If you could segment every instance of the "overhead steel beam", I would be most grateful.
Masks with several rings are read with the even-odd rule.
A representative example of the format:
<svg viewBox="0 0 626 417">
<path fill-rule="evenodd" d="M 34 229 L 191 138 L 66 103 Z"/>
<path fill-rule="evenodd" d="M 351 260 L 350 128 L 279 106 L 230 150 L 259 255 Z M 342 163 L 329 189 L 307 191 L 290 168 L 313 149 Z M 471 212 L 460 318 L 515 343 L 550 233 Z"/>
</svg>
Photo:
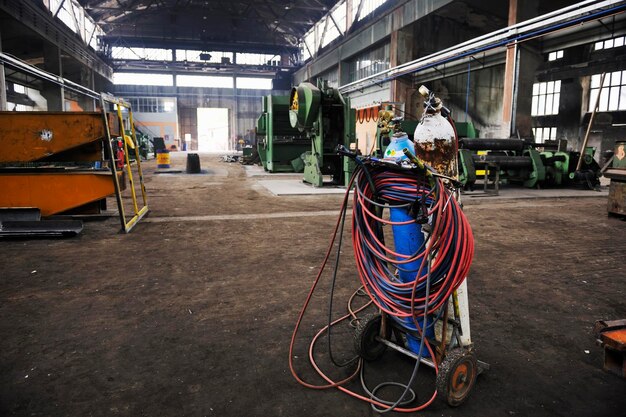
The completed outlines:
<svg viewBox="0 0 626 417">
<path fill-rule="evenodd" d="M 316 55 L 317 55 L 317 51 L 319 51 L 322 47 L 326 33 L 327 32 L 329 19 L 327 18 L 326 18 L 323 31 L 321 37 L 320 36 L 320 41 L 316 51 Z"/>
<path fill-rule="evenodd" d="M 167 62 L 166 66 L 162 61 L 152 61 L 140 60 L 136 61 L 128 60 L 118 60 L 113 62 L 117 72 L 150 72 L 184 74 L 186 73 L 220 75 L 243 75 L 274 76 L 280 72 L 292 72 L 296 67 L 286 66 L 272 66 L 235 64 L 227 65 L 208 63 L 176 61 L 178 62 Z"/>
<path fill-rule="evenodd" d="M 148 37 L 132 37 L 106 36 L 101 39 L 108 44 L 114 46 L 123 41 L 123 46 L 132 47 L 163 48 L 168 49 L 189 49 L 211 51 L 238 52 L 263 53 L 270 53 L 275 54 L 296 52 L 300 49 L 296 46 L 287 46 L 279 44 L 266 43 L 222 42 L 208 42 L 197 39 L 160 39 Z"/>
<path fill-rule="evenodd" d="M 87 48 L 83 40 L 79 41 L 77 36 L 71 30 L 52 18 L 52 14 L 45 11 L 37 6 L 37 2 L 14 0 L 4 0 L 0 2 L 0 10 L 4 11 L 10 16 L 18 21 L 26 27 L 32 30 L 44 39 L 60 47 L 63 52 L 106 78 L 111 79 L 113 71 L 109 66 L 92 51 Z"/>
</svg>

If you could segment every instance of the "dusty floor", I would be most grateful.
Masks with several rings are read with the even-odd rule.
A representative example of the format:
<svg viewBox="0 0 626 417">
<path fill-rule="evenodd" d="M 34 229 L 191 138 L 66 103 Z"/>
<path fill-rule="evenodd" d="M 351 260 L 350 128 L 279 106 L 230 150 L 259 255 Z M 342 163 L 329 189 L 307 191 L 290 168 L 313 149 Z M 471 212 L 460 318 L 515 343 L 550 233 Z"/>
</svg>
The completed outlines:
<svg viewBox="0 0 626 417">
<path fill-rule="evenodd" d="M 69 239 L 0 241 L 0 415 L 5 416 L 332 416 L 375 416 L 369 406 L 334 390 L 316 391 L 300 387 L 290 375 L 287 363 L 289 341 L 296 316 L 323 257 L 335 217 L 327 212 L 338 209 L 342 196 L 273 197 L 237 165 L 218 162 L 216 156 L 202 156 L 207 176 L 153 175 L 154 160 L 146 164 L 151 215 L 129 235 L 118 234 L 118 219 L 86 223 L 83 235 Z M 493 366 L 489 373 L 481 375 L 468 401 L 456 410 L 436 401 L 423 416 L 618 416 L 626 410 L 626 381 L 602 370 L 602 350 L 595 345 L 591 330 L 595 320 L 626 318 L 626 222 L 606 216 L 606 197 L 478 201 L 465 206 L 475 232 L 477 251 L 469 281 L 473 338 L 479 357 Z M 308 339 L 325 320 L 327 298 L 323 290 L 316 295 L 297 346 L 296 363 L 303 376 L 312 376 L 305 359 Z M 381 376 L 406 380 L 413 364 L 391 351 L 369 369 L 372 381 Z M 340 269 L 336 307 L 343 310 L 348 295 L 358 286 L 348 243 Z M 340 357 L 349 355 L 351 332 L 339 330 L 334 341 Z M 434 373 L 426 368 L 421 373 L 420 401 L 429 396 Z"/>
</svg>

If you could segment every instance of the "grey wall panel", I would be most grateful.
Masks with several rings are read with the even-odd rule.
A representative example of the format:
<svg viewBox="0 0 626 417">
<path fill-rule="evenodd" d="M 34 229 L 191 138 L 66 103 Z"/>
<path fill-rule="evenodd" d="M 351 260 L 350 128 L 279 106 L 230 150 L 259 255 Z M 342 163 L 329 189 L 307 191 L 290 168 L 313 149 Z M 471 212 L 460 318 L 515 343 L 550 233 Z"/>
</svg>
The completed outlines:
<svg viewBox="0 0 626 417">
<path fill-rule="evenodd" d="M 373 86 L 365 88 L 363 91 L 356 91 L 349 94 L 352 108 L 365 108 L 374 106 L 379 104 L 382 102 L 390 101 L 391 95 L 389 82 L 382 86 Z"/>
</svg>

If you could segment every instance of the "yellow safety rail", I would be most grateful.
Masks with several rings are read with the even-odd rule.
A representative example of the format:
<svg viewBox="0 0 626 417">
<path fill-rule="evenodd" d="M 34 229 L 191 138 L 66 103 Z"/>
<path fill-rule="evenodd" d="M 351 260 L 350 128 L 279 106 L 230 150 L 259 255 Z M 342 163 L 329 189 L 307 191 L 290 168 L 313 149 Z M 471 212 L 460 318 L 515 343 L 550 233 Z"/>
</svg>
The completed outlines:
<svg viewBox="0 0 626 417">
<path fill-rule="evenodd" d="M 123 100 L 107 94 L 101 93 L 101 106 L 105 125 L 109 155 L 109 163 L 114 179 L 117 203 L 122 227 L 125 233 L 129 233 L 131 229 L 149 212 L 146 193 L 142 171 L 139 150 L 133 120 L 131 105 Z M 116 104 L 118 122 L 124 145 L 125 164 L 130 186 L 134 215 L 127 221 L 123 200 L 119 177 L 112 145 L 112 140 L 107 113 L 107 104 Z M 129 155 L 129 141 L 131 145 L 130 148 L 134 150 L 135 160 L 137 166 L 143 205 L 140 208 L 134 185 L 134 180 Z M 122 108 L 128 109 L 128 120 L 130 125 L 131 137 L 125 136 Z"/>
</svg>

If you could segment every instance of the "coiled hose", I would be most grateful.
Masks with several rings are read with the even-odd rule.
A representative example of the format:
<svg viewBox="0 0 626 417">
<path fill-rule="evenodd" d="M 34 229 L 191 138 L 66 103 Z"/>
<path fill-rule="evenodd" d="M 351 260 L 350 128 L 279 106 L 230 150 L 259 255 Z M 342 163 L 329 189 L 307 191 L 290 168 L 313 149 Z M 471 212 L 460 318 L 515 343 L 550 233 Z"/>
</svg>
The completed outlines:
<svg viewBox="0 0 626 417">
<path fill-rule="evenodd" d="M 352 238 L 358 273 L 364 289 L 380 310 L 386 313 L 409 331 L 419 329 L 416 319 L 424 315 L 437 313 L 464 280 L 469 271 L 474 253 L 474 241 L 470 225 L 453 193 L 443 183 L 443 179 L 434 176 L 431 184 L 414 170 L 399 169 L 391 170 L 384 167 L 371 167 L 368 178 L 361 169 L 356 174 L 353 207 Z M 427 231 L 427 237 L 416 253 L 408 255 L 398 253 L 384 244 L 383 225 L 402 225 L 417 222 L 424 222 L 422 230 Z M 416 215 L 416 219 L 397 223 L 382 217 L 382 210 L 391 207 L 404 207 Z M 396 269 L 416 273 L 413 282 L 403 282 L 396 277 Z M 427 274 L 425 266 L 429 253 L 433 258 L 430 274 L 430 291 L 427 298 L 425 294 Z M 416 270 L 407 269 L 406 265 L 420 260 L 420 267 Z M 407 326 L 407 318 L 413 319 L 415 326 Z"/>
<path fill-rule="evenodd" d="M 425 314 L 440 314 L 449 297 L 463 281 L 469 271 L 474 251 L 473 236 L 468 222 L 451 190 L 445 186 L 442 179 L 436 175 L 428 175 L 421 169 L 391 169 L 386 166 L 357 160 L 357 168 L 349 183 L 328 249 L 318 274 L 310 289 L 293 331 L 289 351 L 289 364 L 292 375 L 300 384 L 313 389 L 336 388 L 354 397 L 369 403 L 378 411 L 413 412 L 423 410 L 433 402 L 437 394 L 436 390 L 427 401 L 415 407 L 397 407 L 405 404 L 404 398 L 417 372 L 418 360 L 405 393 L 390 407 L 390 402 L 380 400 L 369 391 L 367 396 L 343 387 L 358 376 L 363 366 L 362 360 L 358 360 L 355 371 L 341 381 L 333 381 L 316 363 L 313 352 L 316 341 L 333 326 L 345 320 L 356 318 L 356 314 L 366 308 L 369 303 L 355 310 L 351 308 L 352 297 L 348 305 L 349 313 L 331 322 L 318 331 L 309 345 L 309 363 L 328 384 L 320 385 L 307 382 L 298 375 L 294 362 L 294 346 L 302 320 L 329 259 L 336 238 L 345 217 L 350 189 L 355 185 L 352 222 L 352 239 L 357 268 L 363 288 L 377 307 L 405 327 L 407 331 L 421 333 L 420 329 L 426 325 Z M 422 228 L 429 233 L 423 244 L 415 254 L 407 255 L 397 253 L 384 244 L 383 225 L 395 225 L 408 224 L 414 221 L 425 224 Z M 393 222 L 382 217 L 383 209 L 404 207 L 415 214 L 416 220 L 401 222 Z M 409 270 L 404 266 L 416 260 L 422 260 L 421 265 L 415 272 L 416 278 L 413 282 L 401 282 L 396 276 L 396 270 Z M 433 351 L 426 338 L 422 338 L 421 342 L 434 358 Z M 417 324 L 419 317 L 423 319 L 422 327 Z M 406 323 L 413 321 L 414 327 Z M 438 372 L 436 361 L 434 370 Z"/>
</svg>

